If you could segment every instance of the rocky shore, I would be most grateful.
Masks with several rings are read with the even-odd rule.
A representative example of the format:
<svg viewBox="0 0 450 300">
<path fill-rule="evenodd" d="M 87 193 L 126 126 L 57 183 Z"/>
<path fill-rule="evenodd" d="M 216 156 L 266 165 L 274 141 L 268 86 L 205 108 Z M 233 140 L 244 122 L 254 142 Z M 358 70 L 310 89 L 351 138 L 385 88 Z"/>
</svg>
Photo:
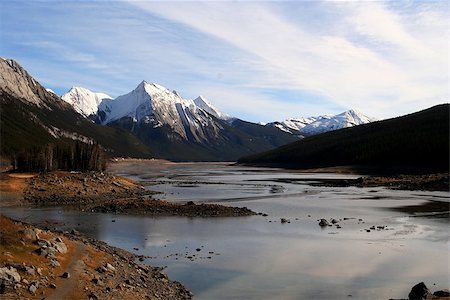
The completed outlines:
<svg viewBox="0 0 450 300">
<path fill-rule="evenodd" d="M 407 175 L 385 176 L 372 176 L 362 177 L 355 179 L 322 179 L 318 182 L 312 182 L 311 185 L 318 186 L 334 186 L 343 187 L 347 186 L 368 187 L 372 187 L 383 186 L 391 189 L 408 190 L 446 191 L 449 191 L 450 187 L 449 180 L 449 173 L 437 173 L 439 174 L 419 175 Z"/>
<path fill-rule="evenodd" d="M 155 192 L 148 190 L 131 180 L 123 177 L 97 172 L 80 173 L 72 172 L 53 172 L 38 174 L 26 180 L 27 184 L 23 191 L 23 200 L 22 204 L 40 206 L 65 206 L 69 208 L 84 211 L 111 213 L 156 215 L 172 215 L 194 217 L 230 217 L 255 215 L 255 213 L 247 208 L 225 206 L 214 204 L 196 204 L 192 202 L 183 204 L 151 199 L 151 197 Z"/>
<path fill-rule="evenodd" d="M 134 299 L 191 299 L 193 295 L 179 283 L 168 279 L 159 269 L 137 263 L 138 256 L 126 251 L 109 246 L 102 242 L 80 236 L 76 231 L 62 233 L 41 229 L 28 224 L 14 221 L 4 216 L 0 216 L 0 231 L 1 235 L 0 252 L 0 298 L 5 299 Z"/>
</svg>

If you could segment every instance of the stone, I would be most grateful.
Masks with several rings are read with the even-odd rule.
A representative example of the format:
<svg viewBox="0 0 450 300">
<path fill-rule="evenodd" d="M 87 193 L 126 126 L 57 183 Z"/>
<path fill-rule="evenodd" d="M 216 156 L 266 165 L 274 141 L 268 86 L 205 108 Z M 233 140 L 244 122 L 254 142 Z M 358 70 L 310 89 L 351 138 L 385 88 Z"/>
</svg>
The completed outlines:
<svg viewBox="0 0 450 300">
<path fill-rule="evenodd" d="M 57 260 L 57 258 L 55 254 L 53 253 L 49 253 L 46 255 L 46 259 L 47 258 L 51 260 Z"/>
<path fill-rule="evenodd" d="M 36 271 L 39 275 L 42 275 L 42 269 L 41 268 L 37 268 Z"/>
<path fill-rule="evenodd" d="M 320 219 L 319 224 L 319 226 L 324 227 L 328 226 L 331 224 L 325 219 Z"/>
<path fill-rule="evenodd" d="M 68 272 L 64 272 L 61 277 L 64 278 L 70 278 L 70 273 Z"/>
<path fill-rule="evenodd" d="M 21 277 L 16 268 L 12 267 L 6 268 L 8 267 L 2 267 L 4 268 L 0 268 L 0 280 L 4 280 L 14 282 L 19 282 L 21 281 Z"/>
<path fill-rule="evenodd" d="M 48 241 L 44 239 L 38 239 L 35 243 L 41 247 L 45 247 L 43 246 L 47 247 L 51 245 L 52 244 Z"/>
<path fill-rule="evenodd" d="M 54 240 L 57 242 L 63 243 L 63 242 L 62 238 L 58 237 Z"/>
<path fill-rule="evenodd" d="M 339 221 L 333 218 L 331 221 L 332 224 L 335 224 L 339 222 Z"/>
<path fill-rule="evenodd" d="M 59 267 L 60 265 L 60 263 L 55 259 L 51 259 L 50 264 L 52 267 Z"/>
<path fill-rule="evenodd" d="M 25 228 L 23 231 L 23 234 L 25 238 L 30 240 L 34 241 L 38 239 L 38 237 L 35 231 L 29 228 Z"/>
<path fill-rule="evenodd" d="M 289 219 L 283 218 L 280 219 L 280 220 L 282 224 L 286 223 L 290 223 Z"/>
<path fill-rule="evenodd" d="M 28 289 L 32 294 L 36 293 L 37 289 L 37 287 L 33 284 L 31 284 Z"/>
<path fill-rule="evenodd" d="M 57 288 L 56 284 L 52 283 L 51 284 L 50 282 L 49 287 L 55 289 Z"/>
<path fill-rule="evenodd" d="M 107 269 L 111 271 L 115 271 L 116 270 L 114 266 L 113 266 L 109 263 L 107 263 L 106 266 Z"/>
<path fill-rule="evenodd" d="M 31 275 L 35 275 L 35 271 L 34 268 L 26 266 L 25 265 L 25 270 L 27 274 Z"/>
<path fill-rule="evenodd" d="M 439 297 L 450 297 L 450 291 L 447 289 L 443 290 L 442 290 L 434 292 L 433 295 Z"/>
<path fill-rule="evenodd" d="M 54 245 L 55 249 L 60 253 L 63 254 L 67 253 L 67 246 L 62 242 L 55 242 Z"/>
<path fill-rule="evenodd" d="M 424 283 L 425 282 L 421 282 L 413 286 L 408 296 L 408 299 L 411 300 L 426 300 L 429 295 L 431 295 L 430 291 L 429 290 Z"/>
<path fill-rule="evenodd" d="M 29 284 L 28 280 L 24 278 L 22 279 L 22 283 L 23 283 L 27 285 Z"/>
</svg>

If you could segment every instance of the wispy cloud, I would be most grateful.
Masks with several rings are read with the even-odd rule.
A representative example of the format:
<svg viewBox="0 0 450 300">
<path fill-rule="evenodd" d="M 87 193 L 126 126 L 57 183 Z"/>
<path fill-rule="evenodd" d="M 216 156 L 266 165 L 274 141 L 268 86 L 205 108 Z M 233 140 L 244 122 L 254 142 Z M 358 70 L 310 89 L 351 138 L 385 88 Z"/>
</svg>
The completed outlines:
<svg viewBox="0 0 450 300">
<path fill-rule="evenodd" d="M 176 10 L 172 6 L 160 3 L 131 2 L 152 13 L 183 24 L 222 40 L 260 59 L 260 70 L 253 68 L 256 72 L 250 79 L 244 81 L 246 85 L 262 88 L 285 88 L 311 91 L 322 95 L 345 107 L 353 107 L 376 114 L 387 116 L 410 109 L 412 104 L 418 108 L 430 105 L 430 100 L 435 103 L 445 101 L 447 76 L 445 71 L 447 67 L 447 55 L 445 51 L 434 49 L 447 49 L 446 39 L 442 37 L 445 20 L 445 15 L 440 16 L 429 6 L 427 11 L 415 6 L 407 13 L 401 15 L 385 4 L 377 2 L 349 3 L 329 3 L 328 7 L 321 5 L 320 9 L 338 9 L 341 13 L 336 19 L 327 21 L 341 25 L 341 32 L 336 32 L 331 29 L 327 32 L 318 33 L 308 29 L 307 25 L 289 22 L 280 9 L 273 9 L 274 3 L 243 3 L 232 5 L 223 2 L 178 4 Z M 435 33 L 428 29 L 428 34 L 433 33 L 436 48 L 430 48 L 421 32 L 421 24 L 416 18 L 433 18 Z M 401 108 L 408 104 L 408 108 Z"/>
<path fill-rule="evenodd" d="M 444 2 L 223 2 L 155 2 L 138 1 L 116 2 L 5 2 L 1 13 L 2 37 L 1 55 L 10 56 L 24 62 L 39 79 L 62 90 L 76 84 L 117 96 L 133 88 L 144 78 L 177 90 L 184 96 L 190 98 L 203 94 L 227 113 L 256 121 L 270 121 L 288 117 L 336 112 L 353 107 L 375 117 L 388 117 L 398 115 L 448 101 L 448 34 L 447 19 L 448 3 Z"/>
</svg>

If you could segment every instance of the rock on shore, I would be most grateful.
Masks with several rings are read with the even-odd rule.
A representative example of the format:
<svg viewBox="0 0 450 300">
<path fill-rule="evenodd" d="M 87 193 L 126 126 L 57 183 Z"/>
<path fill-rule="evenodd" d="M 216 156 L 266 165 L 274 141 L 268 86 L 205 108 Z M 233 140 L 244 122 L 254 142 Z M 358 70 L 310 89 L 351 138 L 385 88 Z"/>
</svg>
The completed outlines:
<svg viewBox="0 0 450 300">
<path fill-rule="evenodd" d="M 82 211 L 122 213 L 129 214 L 164 215 L 173 215 L 193 217 L 230 217 L 255 215 L 255 213 L 247 208 L 232 207 L 215 204 L 196 204 L 192 202 L 186 204 L 174 203 L 151 199 L 151 195 L 155 193 L 126 178 L 98 172 L 79 173 L 59 171 L 39 174 L 28 180 L 28 185 L 23 192 L 25 204 L 40 206 L 65 206 Z"/>
<path fill-rule="evenodd" d="M 117 248 L 112 247 L 102 242 L 76 235 L 66 234 L 59 234 L 14 221 L 6 217 L 0 215 L 0 231 L 2 239 L 0 246 L 0 298 L 5 299 L 44 298 L 57 299 L 191 299 L 193 295 L 179 283 L 171 280 L 157 268 L 136 263 L 137 257 L 133 254 Z M 36 232 L 36 236 L 24 234 L 30 231 Z M 59 251 L 55 245 L 65 245 Z"/>
</svg>

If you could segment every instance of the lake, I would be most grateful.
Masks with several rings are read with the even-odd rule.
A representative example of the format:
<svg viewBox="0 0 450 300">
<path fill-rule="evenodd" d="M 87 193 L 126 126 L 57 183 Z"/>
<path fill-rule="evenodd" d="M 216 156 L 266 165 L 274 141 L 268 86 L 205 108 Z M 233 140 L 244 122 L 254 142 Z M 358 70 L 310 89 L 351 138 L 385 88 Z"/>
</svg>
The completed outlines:
<svg viewBox="0 0 450 300">
<path fill-rule="evenodd" d="M 235 206 L 244 206 L 269 216 L 232 217 L 222 218 L 153 217 L 76 212 L 55 208 L 34 209 L 16 208 L 1 209 L 4 214 L 54 229 L 64 230 L 74 228 L 92 237 L 135 253 L 150 256 L 143 262 L 156 266 L 166 266 L 165 271 L 171 279 L 179 281 L 192 291 L 197 299 L 374 299 L 405 298 L 413 285 L 423 280 L 432 291 L 449 288 L 450 276 L 450 264 L 449 219 L 447 214 L 401 212 L 398 207 L 424 204 L 431 201 L 450 202 L 449 192 L 400 191 L 383 188 L 332 187 L 312 186 L 311 181 L 326 178 L 357 179 L 358 175 L 323 173 L 302 173 L 277 169 L 258 168 L 228 165 L 223 163 L 169 163 L 149 164 L 137 162 L 111 165 L 111 172 L 138 180 L 149 189 L 161 192 L 156 198 L 169 201 L 218 203 Z M 318 225 L 318 219 L 337 219 L 341 228 L 330 226 L 323 228 Z M 280 223 L 281 218 L 289 219 L 289 223 Z"/>
</svg>

